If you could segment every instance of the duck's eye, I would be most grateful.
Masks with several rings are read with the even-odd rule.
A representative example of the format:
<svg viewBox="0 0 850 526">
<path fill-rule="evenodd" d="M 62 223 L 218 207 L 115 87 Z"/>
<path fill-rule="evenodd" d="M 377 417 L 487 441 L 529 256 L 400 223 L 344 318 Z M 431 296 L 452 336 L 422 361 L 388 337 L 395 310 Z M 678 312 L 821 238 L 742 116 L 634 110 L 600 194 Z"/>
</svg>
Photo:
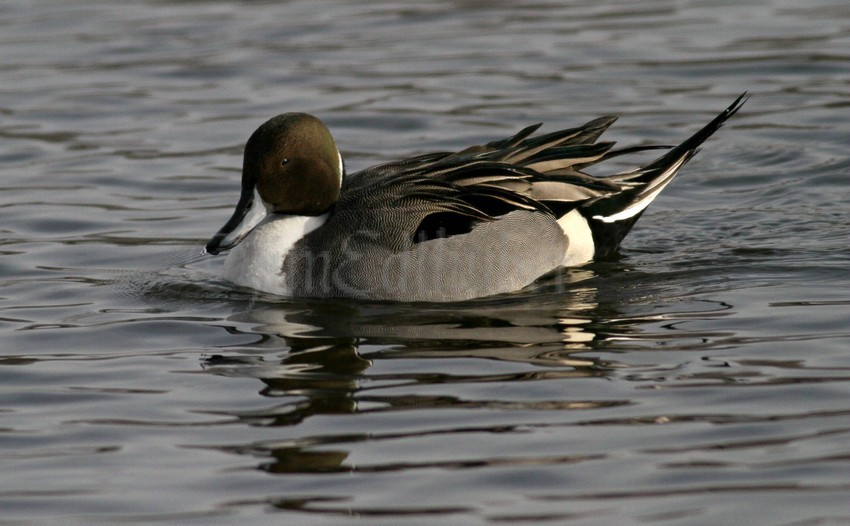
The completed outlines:
<svg viewBox="0 0 850 526">
<path fill-rule="evenodd" d="M 290 160 L 287 158 L 285 158 L 280 161 L 281 166 L 284 166 L 288 164 Z"/>
</svg>

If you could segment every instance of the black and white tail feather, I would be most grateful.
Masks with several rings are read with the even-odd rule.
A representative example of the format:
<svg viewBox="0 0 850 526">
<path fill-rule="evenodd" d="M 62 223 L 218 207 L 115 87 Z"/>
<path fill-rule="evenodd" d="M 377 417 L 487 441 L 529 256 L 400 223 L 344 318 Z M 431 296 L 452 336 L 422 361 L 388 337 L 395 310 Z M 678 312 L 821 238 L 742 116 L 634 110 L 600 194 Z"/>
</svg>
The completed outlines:
<svg viewBox="0 0 850 526">
<path fill-rule="evenodd" d="M 612 254 L 647 207 L 696 153 L 700 145 L 737 112 L 746 100 L 746 92 L 703 128 L 675 147 L 655 145 L 613 149 L 614 142 L 595 142 L 617 118 L 612 116 L 601 117 L 578 127 L 530 137 L 541 125 L 529 126 L 513 136 L 456 152 L 432 153 L 373 167 L 345 178 L 337 212 L 344 214 L 349 204 L 366 202 L 380 194 L 382 214 L 390 211 L 397 220 L 410 225 L 415 233 L 412 239 L 391 241 L 399 246 L 406 241 L 416 243 L 468 232 L 481 222 L 492 221 L 514 210 L 534 210 L 553 215 L 570 241 L 564 261 L 565 267 Z M 655 149 L 670 150 L 653 162 L 631 171 L 600 177 L 588 175 L 584 170 L 614 157 Z M 357 215 L 352 214 L 348 221 L 372 221 L 360 206 Z"/>
<path fill-rule="evenodd" d="M 595 242 L 595 258 L 603 257 L 612 254 L 648 206 L 673 179 L 681 168 L 698 152 L 701 144 L 721 127 L 747 101 L 745 92 L 735 100 L 730 106 L 697 132 L 659 158 L 642 168 L 611 176 L 606 179 L 617 184 L 622 188 L 621 192 L 583 203 L 578 209 L 588 221 Z"/>
</svg>

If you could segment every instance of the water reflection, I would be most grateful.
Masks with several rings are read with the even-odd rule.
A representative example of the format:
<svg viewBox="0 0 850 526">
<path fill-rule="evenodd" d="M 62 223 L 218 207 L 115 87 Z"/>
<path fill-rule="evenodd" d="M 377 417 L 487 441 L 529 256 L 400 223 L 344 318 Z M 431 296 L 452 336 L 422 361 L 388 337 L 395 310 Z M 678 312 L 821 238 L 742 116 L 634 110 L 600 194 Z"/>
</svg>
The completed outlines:
<svg viewBox="0 0 850 526">
<path fill-rule="evenodd" d="M 254 343 L 205 358 L 203 369 L 215 375 L 256 378 L 263 383 L 260 395 L 282 401 L 270 408 L 233 415 L 248 425 L 286 428 L 303 434 L 305 420 L 324 415 L 374 415 L 419 411 L 423 415 L 438 415 L 442 412 L 486 411 L 510 414 L 529 414 L 574 411 L 629 405 L 629 400 L 572 396 L 559 392 L 556 397 L 466 396 L 462 393 L 489 385 L 506 387 L 526 382 L 606 377 L 623 365 L 594 356 L 592 352 L 613 342 L 629 341 L 649 319 L 645 316 L 629 317 L 597 301 L 599 289 L 594 271 L 586 270 L 568 274 L 570 290 L 564 291 L 563 276 L 539 283 L 527 296 L 519 295 L 452 305 L 410 305 L 342 302 L 315 302 L 255 303 L 229 317 L 227 330 L 259 336 Z M 573 463 L 588 460 L 585 454 L 487 456 L 448 460 L 428 458 L 388 459 L 368 465 L 346 462 L 357 443 L 476 433 L 520 433 L 529 423 L 509 421 L 427 425 L 428 416 L 423 416 L 423 424 L 415 429 L 375 430 L 363 425 L 345 426 L 330 433 L 291 436 L 285 431 L 279 439 L 221 446 L 222 451 L 264 458 L 257 468 L 271 473 L 376 472 L 430 468 Z"/>
</svg>

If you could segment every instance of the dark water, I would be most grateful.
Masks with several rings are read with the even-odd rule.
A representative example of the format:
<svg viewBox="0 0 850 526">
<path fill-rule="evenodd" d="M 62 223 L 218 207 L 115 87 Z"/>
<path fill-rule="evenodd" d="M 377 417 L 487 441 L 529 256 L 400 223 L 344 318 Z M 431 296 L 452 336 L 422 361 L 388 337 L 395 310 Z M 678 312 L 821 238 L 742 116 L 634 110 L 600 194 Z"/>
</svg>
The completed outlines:
<svg viewBox="0 0 850 526">
<path fill-rule="evenodd" d="M 432 524 L 531 523 L 598 524 L 850 524 L 850 197 L 850 11 L 845 2 L 780 0 L 612 2 L 310 2 L 3 2 L 0 14 L 0 524 Z M 226 220 L 237 197 L 242 144 L 261 121 L 283 111 L 312 111 L 327 121 L 353 170 L 411 153 L 465 147 L 543 120 L 551 131 L 612 112 L 623 116 L 609 136 L 623 144 L 678 141 L 699 127 L 746 89 L 752 98 L 644 215 L 617 260 L 562 272 L 516 295 L 455 305 L 436 306 L 287 301 L 233 290 L 216 277 L 223 260 L 199 255 L 203 242 Z"/>
</svg>

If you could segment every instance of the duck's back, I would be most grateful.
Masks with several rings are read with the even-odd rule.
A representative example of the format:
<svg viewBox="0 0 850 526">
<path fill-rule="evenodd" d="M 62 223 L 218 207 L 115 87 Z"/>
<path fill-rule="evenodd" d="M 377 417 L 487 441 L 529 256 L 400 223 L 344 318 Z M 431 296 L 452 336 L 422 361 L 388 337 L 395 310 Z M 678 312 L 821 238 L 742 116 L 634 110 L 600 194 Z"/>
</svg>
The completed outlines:
<svg viewBox="0 0 850 526">
<path fill-rule="evenodd" d="M 375 300 L 424 301 L 457 301 L 519 290 L 561 264 L 567 241 L 562 231 L 550 216 L 539 212 L 522 210 L 511 212 L 492 221 L 478 223 L 467 233 L 417 242 L 412 238 L 405 240 L 403 227 L 391 225 L 355 228 L 331 220 L 295 245 L 284 262 L 284 273 L 292 295 L 302 297 L 345 297 Z"/>
<path fill-rule="evenodd" d="M 552 215 L 543 209 L 512 209 L 495 217 L 472 217 L 459 197 L 469 197 L 470 189 L 445 184 L 438 179 L 406 175 L 397 169 L 383 170 L 352 175 L 328 221 L 296 244 L 286 258 L 283 268 L 288 287 L 295 297 L 348 297 L 378 300 L 425 301 L 457 301 L 519 290 L 561 264 L 568 241 Z"/>
</svg>

